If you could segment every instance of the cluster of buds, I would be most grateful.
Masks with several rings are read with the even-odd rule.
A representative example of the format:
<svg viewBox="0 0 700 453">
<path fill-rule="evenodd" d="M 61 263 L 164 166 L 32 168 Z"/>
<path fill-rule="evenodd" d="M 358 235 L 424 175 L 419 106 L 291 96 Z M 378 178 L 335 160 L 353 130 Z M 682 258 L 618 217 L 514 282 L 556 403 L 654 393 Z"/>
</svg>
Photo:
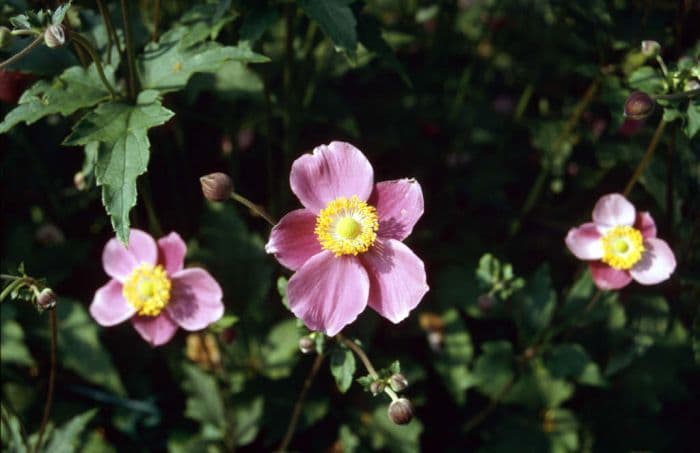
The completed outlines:
<svg viewBox="0 0 700 453">
<path fill-rule="evenodd" d="M 368 386 L 369 391 L 375 396 L 386 392 L 392 399 L 387 412 L 390 420 L 395 424 L 402 425 L 409 423 L 412 419 L 414 415 L 414 409 L 412 403 L 406 397 L 399 397 L 396 393 L 404 390 L 408 387 L 408 382 L 404 375 L 400 373 L 392 373 L 389 377 L 385 378 L 376 377 Z"/>
</svg>

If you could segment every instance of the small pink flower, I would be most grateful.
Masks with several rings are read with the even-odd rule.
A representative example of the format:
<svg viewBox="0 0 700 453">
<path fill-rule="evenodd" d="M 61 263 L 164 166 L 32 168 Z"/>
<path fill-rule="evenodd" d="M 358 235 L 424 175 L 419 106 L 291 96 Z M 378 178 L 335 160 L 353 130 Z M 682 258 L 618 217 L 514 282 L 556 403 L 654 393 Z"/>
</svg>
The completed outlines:
<svg viewBox="0 0 700 453">
<path fill-rule="evenodd" d="M 657 284 L 669 278 L 676 268 L 675 256 L 666 242 L 656 237 L 656 226 L 649 212 L 636 212 L 635 207 L 621 194 L 608 194 L 599 199 L 593 210 L 593 222 L 584 224 L 569 231 L 565 241 L 568 248 L 577 258 L 589 261 L 589 267 L 594 281 L 598 288 L 605 290 L 619 289 L 627 285 L 633 279 L 644 285 Z"/>
<path fill-rule="evenodd" d="M 223 314 L 222 291 L 219 285 L 209 273 L 200 268 L 183 269 L 186 245 L 179 235 L 174 232 L 156 241 L 148 234 L 136 229 L 131 229 L 128 249 L 115 238 L 108 241 L 103 251 L 102 260 L 104 270 L 112 279 L 105 285 L 97 290 L 90 308 L 91 315 L 102 326 L 112 326 L 130 319 L 134 327 L 143 338 L 154 346 L 162 345 L 172 338 L 179 326 L 188 331 L 200 330 L 221 318 Z"/>
<path fill-rule="evenodd" d="M 381 315 L 394 323 L 403 321 L 428 290 L 423 262 L 401 241 L 407 237 L 423 213 L 423 197 L 420 185 L 413 178 L 374 183 L 373 168 L 363 153 L 349 143 L 334 142 L 315 148 L 312 154 L 303 155 L 293 163 L 290 175 L 291 188 L 304 207 L 290 212 L 273 228 L 266 248 L 282 265 L 296 272 L 289 281 L 287 289 L 290 309 L 308 328 L 334 335 L 351 322 L 369 305 Z"/>
</svg>

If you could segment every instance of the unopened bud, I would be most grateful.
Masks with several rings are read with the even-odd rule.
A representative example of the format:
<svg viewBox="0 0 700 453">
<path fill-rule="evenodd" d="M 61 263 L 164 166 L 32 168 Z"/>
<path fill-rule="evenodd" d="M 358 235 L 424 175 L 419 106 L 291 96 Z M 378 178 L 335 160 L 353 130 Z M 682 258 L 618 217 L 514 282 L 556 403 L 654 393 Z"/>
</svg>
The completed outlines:
<svg viewBox="0 0 700 453">
<path fill-rule="evenodd" d="M 307 354 L 315 351 L 316 349 L 316 345 L 314 340 L 308 336 L 304 336 L 300 338 L 299 343 L 299 349 L 300 349 L 302 353 Z"/>
<path fill-rule="evenodd" d="M 6 48 L 10 46 L 14 40 L 14 36 L 11 34 L 11 30 L 9 28 L 2 26 L 0 26 L 0 49 L 2 49 Z"/>
<path fill-rule="evenodd" d="M 74 174 L 73 180 L 74 186 L 76 189 L 81 191 L 86 189 L 87 188 L 86 179 L 84 173 L 81 171 L 79 171 Z"/>
<path fill-rule="evenodd" d="M 408 382 L 406 378 L 401 373 L 396 373 L 391 376 L 389 382 L 391 387 L 394 391 L 399 392 L 403 390 L 408 386 Z"/>
<path fill-rule="evenodd" d="M 210 201 L 225 201 L 230 197 L 233 191 L 233 181 L 226 173 L 216 172 L 204 176 L 200 178 L 200 181 L 202 188 L 203 195 Z"/>
<path fill-rule="evenodd" d="M 412 420 L 414 414 L 414 410 L 412 404 L 408 399 L 404 398 L 399 398 L 391 403 L 388 409 L 388 415 L 391 420 L 396 424 L 400 425 L 404 425 L 408 423 Z"/>
<path fill-rule="evenodd" d="M 385 383 L 381 381 L 373 381 L 370 385 L 370 390 L 372 394 L 376 396 L 377 395 L 383 392 L 385 387 Z"/>
<path fill-rule="evenodd" d="M 653 57 L 657 55 L 660 51 L 661 47 L 657 41 L 649 40 L 644 40 L 641 44 L 641 50 L 644 55 L 648 57 Z"/>
<path fill-rule="evenodd" d="M 56 303 L 57 296 L 52 289 L 47 287 L 42 290 L 37 297 L 36 302 L 39 307 L 43 310 L 49 309 L 55 307 Z"/>
<path fill-rule="evenodd" d="M 624 107 L 624 116 L 633 120 L 638 120 L 645 119 L 653 113 L 655 106 L 655 101 L 646 92 L 637 91 L 630 94 L 630 95 L 625 102 Z"/>
<path fill-rule="evenodd" d="M 54 48 L 62 46 L 66 42 L 65 29 L 62 24 L 54 24 L 47 27 L 44 33 L 44 41 L 47 47 Z"/>
</svg>

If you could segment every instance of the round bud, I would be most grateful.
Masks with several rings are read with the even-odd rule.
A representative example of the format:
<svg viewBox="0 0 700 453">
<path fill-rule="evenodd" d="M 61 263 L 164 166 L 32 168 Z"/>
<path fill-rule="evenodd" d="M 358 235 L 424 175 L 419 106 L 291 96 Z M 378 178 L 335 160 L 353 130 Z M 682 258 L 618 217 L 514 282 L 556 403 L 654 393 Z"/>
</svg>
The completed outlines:
<svg viewBox="0 0 700 453">
<path fill-rule="evenodd" d="M 299 348 L 302 353 L 307 354 L 315 351 L 316 349 L 316 345 L 314 340 L 308 336 L 304 336 L 300 338 L 299 343 Z"/>
<path fill-rule="evenodd" d="M 47 287 L 42 290 L 37 297 L 36 302 L 39 307 L 43 310 L 49 309 L 55 307 L 56 303 L 57 296 L 52 289 Z"/>
<path fill-rule="evenodd" d="M 414 414 L 414 410 L 412 404 L 408 399 L 404 398 L 399 398 L 391 403 L 388 409 L 388 415 L 392 422 L 399 425 L 404 425 L 408 423 L 412 420 Z"/>
<path fill-rule="evenodd" d="M 396 373 L 391 376 L 389 380 L 390 386 L 395 392 L 399 392 L 403 390 L 408 386 L 408 382 L 406 378 L 401 373 Z"/>
<path fill-rule="evenodd" d="M 653 57 L 657 55 L 660 51 L 661 47 L 657 41 L 649 40 L 644 40 L 641 44 L 641 50 L 644 55 L 648 57 Z"/>
<path fill-rule="evenodd" d="M 55 24 L 48 26 L 44 33 L 44 41 L 47 47 L 54 48 L 62 46 L 66 42 L 65 29 L 62 24 Z"/>
<path fill-rule="evenodd" d="M 655 108 L 655 101 L 646 93 L 640 91 L 632 92 L 625 102 L 624 107 L 624 116 L 633 120 L 639 120 L 644 119 L 651 115 Z"/>
<path fill-rule="evenodd" d="M 204 197 L 211 201 L 225 201 L 230 197 L 233 191 L 233 181 L 226 173 L 216 172 L 201 177 L 200 180 Z"/>
<path fill-rule="evenodd" d="M 10 46 L 14 40 L 14 36 L 11 34 L 11 30 L 9 28 L 2 26 L 0 26 L 0 49 L 6 48 Z"/>
<path fill-rule="evenodd" d="M 385 383 L 377 380 L 378 381 L 373 381 L 370 385 L 370 390 L 372 394 L 376 396 L 376 395 L 381 393 L 383 392 L 385 387 Z"/>
</svg>

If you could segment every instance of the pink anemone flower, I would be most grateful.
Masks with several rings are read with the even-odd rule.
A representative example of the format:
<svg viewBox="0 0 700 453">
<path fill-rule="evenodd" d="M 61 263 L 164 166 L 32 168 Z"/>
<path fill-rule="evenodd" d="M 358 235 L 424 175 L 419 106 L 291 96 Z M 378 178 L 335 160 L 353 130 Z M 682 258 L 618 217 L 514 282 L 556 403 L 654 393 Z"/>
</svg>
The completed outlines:
<svg viewBox="0 0 700 453">
<path fill-rule="evenodd" d="M 656 284 L 668 279 L 675 269 L 676 263 L 674 254 L 666 242 L 656 237 L 656 228 L 654 220 L 648 212 L 636 212 L 635 207 L 621 194 L 608 194 L 599 199 L 593 210 L 593 222 L 586 223 L 569 231 L 565 240 L 567 247 L 577 258 L 588 261 L 589 267 L 596 286 L 603 290 L 620 289 L 630 283 L 632 279 L 644 285 Z"/>
<path fill-rule="evenodd" d="M 223 315 L 222 290 L 214 278 L 202 268 L 183 269 L 186 245 L 179 235 L 174 232 L 156 241 L 148 234 L 135 228 L 130 230 L 129 247 L 125 247 L 115 238 L 110 239 L 103 250 L 102 261 L 105 272 L 113 279 L 97 290 L 90 307 L 91 316 L 102 326 L 113 326 L 129 319 L 139 334 L 154 347 L 169 342 L 179 327 L 189 331 L 199 330 L 220 319 Z"/>
<path fill-rule="evenodd" d="M 411 232 L 424 210 L 421 186 L 413 178 L 374 183 L 373 168 L 362 152 L 348 143 L 334 142 L 315 148 L 312 154 L 302 155 L 293 163 L 290 175 L 290 187 L 305 208 L 289 212 L 273 227 L 266 249 L 284 266 L 295 272 L 289 281 L 287 289 L 290 309 L 310 329 L 324 332 L 331 336 L 353 321 L 368 305 L 393 324 L 402 321 L 418 304 L 428 289 L 423 262 L 402 242 Z"/>
</svg>

